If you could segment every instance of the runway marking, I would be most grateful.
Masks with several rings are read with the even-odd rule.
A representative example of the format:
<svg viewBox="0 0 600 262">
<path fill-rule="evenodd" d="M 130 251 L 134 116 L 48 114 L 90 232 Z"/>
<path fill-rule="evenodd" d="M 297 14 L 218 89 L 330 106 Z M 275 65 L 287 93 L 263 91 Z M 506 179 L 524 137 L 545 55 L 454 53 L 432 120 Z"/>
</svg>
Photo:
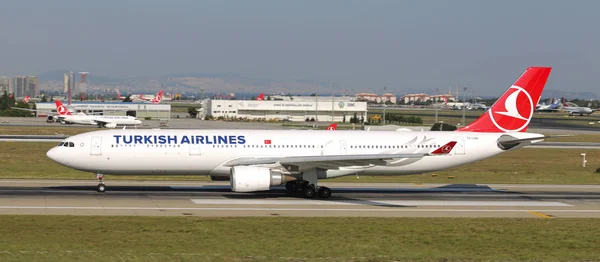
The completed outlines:
<svg viewBox="0 0 600 262">
<path fill-rule="evenodd" d="M 553 217 L 537 211 L 529 211 L 527 212 L 538 217 L 543 218 L 553 218 Z"/>
<path fill-rule="evenodd" d="M 96 207 L 74 206 L 0 206 L 0 209 L 51 209 L 94 210 L 178 210 L 205 211 L 308 211 L 359 212 L 526 212 L 530 211 L 550 213 L 600 213 L 600 209 L 596 210 L 571 210 L 567 209 L 545 210 L 502 209 L 430 209 L 408 208 L 359 208 L 355 209 L 351 208 L 340 209 L 330 208 L 237 208 L 209 207 L 205 208 L 201 207 L 193 208 L 195 207 Z"/>
<path fill-rule="evenodd" d="M 436 200 L 426 201 L 396 200 L 310 200 L 306 199 L 302 200 L 284 200 L 262 199 L 191 199 L 195 204 L 210 205 L 311 205 L 361 205 L 384 206 L 388 206 L 392 205 L 397 206 L 503 206 L 526 207 L 562 207 L 573 206 L 569 204 L 558 202 L 526 201 L 434 201 Z"/>
</svg>

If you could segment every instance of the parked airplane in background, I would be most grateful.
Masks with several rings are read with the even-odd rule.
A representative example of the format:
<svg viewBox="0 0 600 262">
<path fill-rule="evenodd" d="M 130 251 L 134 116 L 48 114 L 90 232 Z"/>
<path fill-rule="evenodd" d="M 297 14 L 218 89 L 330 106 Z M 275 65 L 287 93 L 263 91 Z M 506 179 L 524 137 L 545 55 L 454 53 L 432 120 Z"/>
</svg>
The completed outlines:
<svg viewBox="0 0 600 262">
<path fill-rule="evenodd" d="M 87 115 L 83 113 L 79 113 L 75 115 L 71 114 L 65 106 L 58 100 L 56 100 L 56 104 L 58 116 L 58 121 L 63 124 L 71 124 L 94 125 L 101 127 L 114 128 L 118 126 L 135 125 L 143 124 L 142 122 L 136 118 L 131 116 L 117 116 L 95 115 Z"/>
<path fill-rule="evenodd" d="M 560 111 L 561 105 L 561 100 L 552 98 L 553 99 L 550 99 L 555 101 L 547 105 L 545 103 L 543 104 L 538 104 L 536 107 L 536 111 L 539 112 L 556 112 Z"/>
<path fill-rule="evenodd" d="M 95 173 L 100 182 L 97 188 L 99 192 L 104 192 L 103 174 L 126 175 L 194 175 L 229 176 L 232 190 L 236 192 L 251 192 L 268 190 L 272 186 L 284 185 L 290 194 L 300 193 L 307 198 L 315 197 L 328 198 L 331 194 L 331 189 L 318 186 L 318 180 L 351 175 L 401 175 L 418 174 L 442 170 L 474 162 L 543 140 L 545 135 L 526 132 L 536 105 L 551 71 L 549 67 L 533 67 L 527 69 L 490 109 L 474 122 L 456 131 L 417 131 L 411 132 L 381 131 L 373 132 L 310 130 L 183 130 L 169 129 L 109 130 L 92 132 L 76 135 L 68 138 L 47 152 L 47 157 L 60 164 L 74 169 Z"/>
<path fill-rule="evenodd" d="M 562 109 L 567 112 L 568 112 L 569 115 L 578 115 L 582 116 L 585 115 L 589 115 L 593 113 L 595 111 L 588 107 L 581 107 L 571 102 L 566 102 L 566 101 L 563 96 L 560 101 L 562 102 Z"/>
<path fill-rule="evenodd" d="M 30 100 L 30 96 L 25 96 L 23 102 L 26 104 L 28 104 Z"/>
<path fill-rule="evenodd" d="M 261 100 L 259 101 L 265 100 L 264 94 L 260 93 L 262 94 L 259 94 L 259 96 L 257 96 L 256 100 Z"/>
<path fill-rule="evenodd" d="M 130 99 L 135 102 L 150 102 L 156 104 L 160 103 L 162 100 L 164 91 L 162 90 L 160 90 L 155 96 L 155 97 L 151 99 L 147 98 L 144 98 L 141 94 L 137 97 L 133 96 L 130 96 Z M 120 100 L 124 100 L 127 98 L 122 96 L 121 97 L 119 90 L 117 90 L 117 98 Z"/>
</svg>

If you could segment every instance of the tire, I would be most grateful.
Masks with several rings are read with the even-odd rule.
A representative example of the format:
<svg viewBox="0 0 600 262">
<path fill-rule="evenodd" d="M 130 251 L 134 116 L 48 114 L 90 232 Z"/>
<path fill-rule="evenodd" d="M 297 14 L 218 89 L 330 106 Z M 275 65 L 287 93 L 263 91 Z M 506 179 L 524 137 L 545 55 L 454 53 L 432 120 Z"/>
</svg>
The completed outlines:
<svg viewBox="0 0 600 262">
<path fill-rule="evenodd" d="M 100 185 L 99 183 L 96 189 L 97 192 L 104 193 L 106 189 L 104 184 L 101 183 Z"/>
<path fill-rule="evenodd" d="M 313 186 L 308 186 L 304 188 L 302 192 L 304 197 L 309 198 L 314 198 L 316 194 L 315 190 Z"/>
<path fill-rule="evenodd" d="M 326 199 L 330 197 L 332 193 L 330 189 L 327 187 L 320 187 L 318 191 L 318 194 L 319 198 Z"/>
</svg>

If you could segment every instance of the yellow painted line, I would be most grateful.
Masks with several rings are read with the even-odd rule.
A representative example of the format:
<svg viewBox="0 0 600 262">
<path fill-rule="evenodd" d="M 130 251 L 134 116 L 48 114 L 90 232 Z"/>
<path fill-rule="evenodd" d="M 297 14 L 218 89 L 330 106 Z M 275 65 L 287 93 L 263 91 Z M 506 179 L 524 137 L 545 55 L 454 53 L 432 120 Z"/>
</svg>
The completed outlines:
<svg viewBox="0 0 600 262">
<path fill-rule="evenodd" d="M 540 212 L 534 211 L 529 211 L 527 212 L 538 217 L 543 218 L 553 218 L 553 217 Z"/>
</svg>

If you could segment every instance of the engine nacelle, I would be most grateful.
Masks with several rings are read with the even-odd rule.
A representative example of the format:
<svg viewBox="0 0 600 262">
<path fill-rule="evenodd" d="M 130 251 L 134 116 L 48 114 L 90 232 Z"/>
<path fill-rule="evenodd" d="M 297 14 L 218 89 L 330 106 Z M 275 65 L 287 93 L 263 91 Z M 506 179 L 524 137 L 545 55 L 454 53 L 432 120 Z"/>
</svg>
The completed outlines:
<svg viewBox="0 0 600 262">
<path fill-rule="evenodd" d="M 116 128 L 117 124 L 116 126 L 116 123 L 108 123 L 104 125 L 106 128 Z"/>
<path fill-rule="evenodd" d="M 288 176 L 271 170 L 271 169 L 263 167 L 243 166 L 237 166 L 230 169 L 230 183 L 233 192 L 251 192 L 268 190 L 270 186 L 274 186 L 281 185 L 296 178 Z"/>
<path fill-rule="evenodd" d="M 55 117 L 51 115 L 50 114 L 47 118 L 47 122 L 50 122 L 51 123 L 56 121 Z"/>
</svg>

